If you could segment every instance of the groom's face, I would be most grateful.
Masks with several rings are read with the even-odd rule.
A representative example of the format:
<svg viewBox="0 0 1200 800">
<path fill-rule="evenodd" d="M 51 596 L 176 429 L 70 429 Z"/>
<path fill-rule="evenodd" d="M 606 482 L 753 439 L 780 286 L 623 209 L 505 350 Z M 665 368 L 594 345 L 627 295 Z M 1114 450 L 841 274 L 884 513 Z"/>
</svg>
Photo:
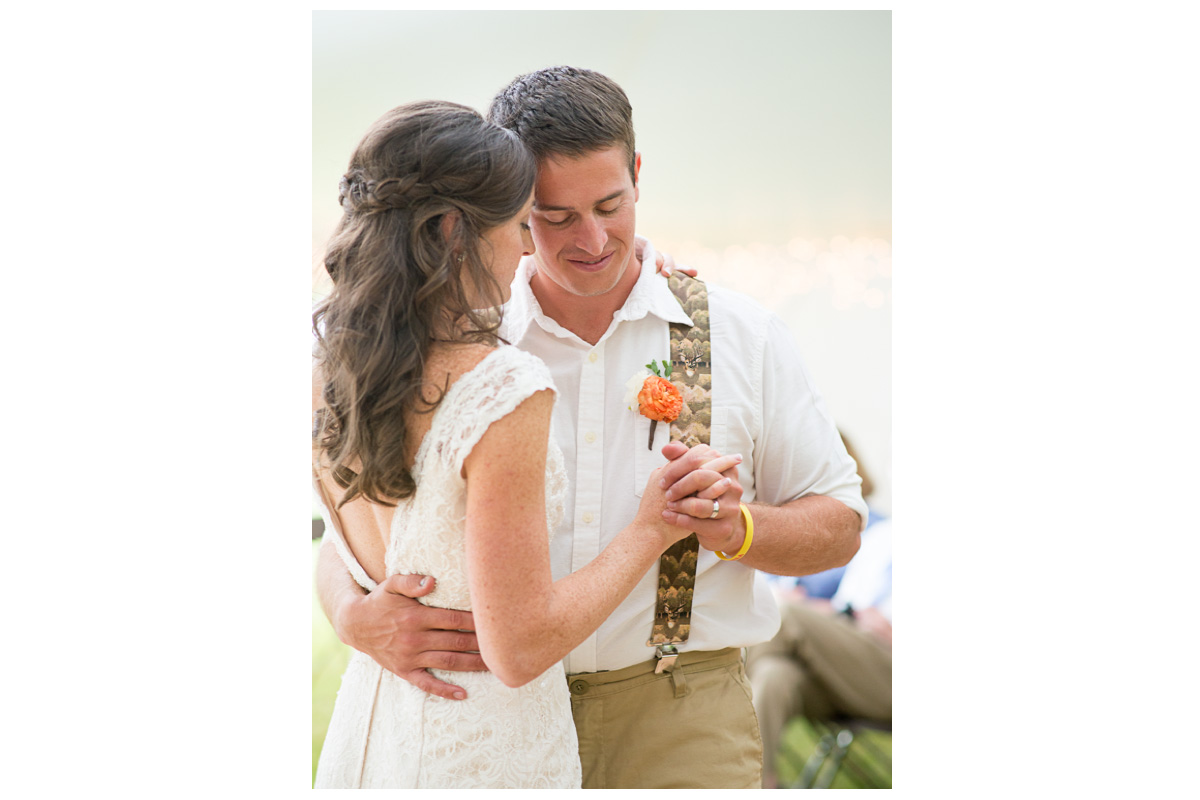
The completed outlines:
<svg viewBox="0 0 1200 800">
<path fill-rule="evenodd" d="M 634 253 L 635 205 L 638 198 L 636 176 L 640 168 L 640 154 L 636 156 L 634 174 L 630 173 L 626 151 L 619 146 L 591 152 L 579 157 L 547 156 L 539 163 L 531 225 L 536 251 L 534 256 L 539 273 L 570 294 L 583 297 L 601 296 L 613 290 L 629 268 L 636 268 Z"/>
</svg>

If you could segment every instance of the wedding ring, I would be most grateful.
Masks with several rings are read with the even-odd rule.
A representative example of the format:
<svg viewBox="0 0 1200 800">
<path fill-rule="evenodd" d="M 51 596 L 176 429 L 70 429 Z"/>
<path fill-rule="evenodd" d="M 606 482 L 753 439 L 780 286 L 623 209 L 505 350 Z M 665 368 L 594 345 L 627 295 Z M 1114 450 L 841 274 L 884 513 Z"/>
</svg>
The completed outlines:
<svg viewBox="0 0 1200 800">
<path fill-rule="evenodd" d="M 707 519 L 716 519 L 720 508 L 719 506 L 719 502 L 717 499 L 713 499 L 713 508 L 711 513 Z"/>
</svg>

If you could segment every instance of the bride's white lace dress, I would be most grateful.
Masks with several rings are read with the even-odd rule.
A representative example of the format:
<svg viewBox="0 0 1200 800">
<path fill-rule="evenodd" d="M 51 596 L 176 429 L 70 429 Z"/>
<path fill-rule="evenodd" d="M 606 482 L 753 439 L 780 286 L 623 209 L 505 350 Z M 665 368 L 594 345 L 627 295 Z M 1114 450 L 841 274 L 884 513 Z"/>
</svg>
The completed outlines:
<svg viewBox="0 0 1200 800">
<path fill-rule="evenodd" d="M 521 688 L 507 688 L 489 672 L 435 672 L 436 676 L 466 689 L 467 700 L 448 700 L 426 694 L 355 650 L 345 672 L 318 765 L 315 788 L 579 788 L 581 771 L 567 685 L 561 663 Z M 548 370 L 538 358 L 505 345 L 491 353 L 450 387 L 437 410 L 414 463 L 417 493 L 396 508 L 386 555 L 386 574 L 429 574 L 437 579 L 435 591 L 420 600 L 427 605 L 470 610 L 464 543 L 465 482 L 461 475 L 462 463 L 491 423 L 507 415 L 535 391 L 554 387 Z M 561 519 L 566 480 L 560 449 L 551 441 L 548 446 L 546 494 L 549 539 Z M 334 530 L 329 530 L 337 549 L 358 582 L 370 590 L 375 586 Z"/>
</svg>

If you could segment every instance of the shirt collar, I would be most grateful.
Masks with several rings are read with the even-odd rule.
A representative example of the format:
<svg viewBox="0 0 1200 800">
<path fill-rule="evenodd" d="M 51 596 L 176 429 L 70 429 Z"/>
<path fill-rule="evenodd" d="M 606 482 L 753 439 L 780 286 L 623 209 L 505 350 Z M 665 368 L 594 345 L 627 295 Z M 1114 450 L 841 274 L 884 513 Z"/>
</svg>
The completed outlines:
<svg viewBox="0 0 1200 800">
<path fill-rule="evenodd" d="M 499 332 L 502 338 L 513 344 L 517 344 L 523 338 L 530 325 L 536 322 L 545 329 L 551 332 L 563 331 L 559 335 L 563 335 L 565 330 L 542 312 L 540 305 L 532 293 L 530 281 L 536 270 L 535 262 L 531 256 L 526 256 L 521 260 L 510 288 L 510 300 L 501 308 L 503 313 L 501 327 Z"/>
<path fill-rule="evenodd" d="M 669 323 L 682 323 L 692 327 L 692 322 L 669 287 L 667 281 L 657 274 L 654 247 L 648 241 L 643 254 L 644 259 L 638 279 L 622 307 L 614 315 L 614 321 L 636 321 L 651 313 Z M 510 298 L 503 308 L 503 321 L 500 333 L 508 341 L 515 344 L 523 338 L 530 325 L 535 322 L 547 332 L 566 339 L 575 336 L 545 314 L 529 286 L 536 269 L 534 258 L 528 255 L 522 259 L 512 284 Z"/>
<path fill-rule="evenodd" d="M 670 288 L 667 281 L 658 274 L 655 261 L 656 253 L 651 243 L 647 240 L 643 255 L 643 261 L 639 278 L 622 308 L 614 315 L 614 319 L 621 321 L 631 321 L 640 319 L 651 313 L 669 323 L 682 323 L 692 327 L 693 322 L 683 309 L 678 300 Z"/>
</svg>

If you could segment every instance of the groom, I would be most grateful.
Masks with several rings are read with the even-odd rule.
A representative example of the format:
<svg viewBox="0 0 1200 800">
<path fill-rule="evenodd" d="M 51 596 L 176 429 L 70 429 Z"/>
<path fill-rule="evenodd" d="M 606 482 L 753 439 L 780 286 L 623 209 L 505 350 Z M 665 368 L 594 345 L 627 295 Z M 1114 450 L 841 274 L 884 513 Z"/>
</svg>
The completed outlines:
<svg viewBox="0 0 1200 800">
<path fill-rule="evenodd" d="M 672 668 L 659 672 L 650 639 L 659 576 L 652 570 L 602 626 L 565 659 L 586 788 L 758 788 L 761 784 L 761 745 L 740 649 L 770 639 L 779 627 L 779 613 L 766 582 L 756 571 L 801 576 L 844 564 L 854 555 L 867 514 L 855 468 L 781 321 L 743 296 L 709 286 L 712 379 L 711 446 L 662 445 L 668 426 L 659 426 L 655 449 L 647 449 L 648 420 L 625 407 L 626 382 L 649 361 L 669 358 L 669 323 L 693 324 L 647 256 L 642 266 L 634 256 L 635 207 L 642 155 L 635 150 L 631 110 L 624 92 L 608 77 L 586 70 L 556 66 L 517 78 L 493 100 L 488 119 L 511 130 L 531 148 L 539 163 L 531 225 L 537 252 L 520 265 L 504 320 L 503 338 L 545 360 L 559 390 L 551 431 L 563 451 L 569 480 L 563 522 L 550 546 L 555 579 L 585 565 L 634 517 L 648 473 L 671 458 L 663 476 L 677 525 L 697 533 L 700 542 L 689 636 Z M 341 640 L 435 696 L 462 699 L 462 689 L 433 677 L 426 669 L 483 670 L 470 613 L 425 607 L 413 600 L 434 588 L 420 576 L 393 576 L 367 595 L 353 582 L 330 545 L 322 546 L 317 580 L 322 603 Z M 719 484 L 697 497 L 717 476 L 701 468 L 719 453 L 741 454 L 744 460 Z M 742 502 L 754 524 L 749 541 Z"/>
</svg>

